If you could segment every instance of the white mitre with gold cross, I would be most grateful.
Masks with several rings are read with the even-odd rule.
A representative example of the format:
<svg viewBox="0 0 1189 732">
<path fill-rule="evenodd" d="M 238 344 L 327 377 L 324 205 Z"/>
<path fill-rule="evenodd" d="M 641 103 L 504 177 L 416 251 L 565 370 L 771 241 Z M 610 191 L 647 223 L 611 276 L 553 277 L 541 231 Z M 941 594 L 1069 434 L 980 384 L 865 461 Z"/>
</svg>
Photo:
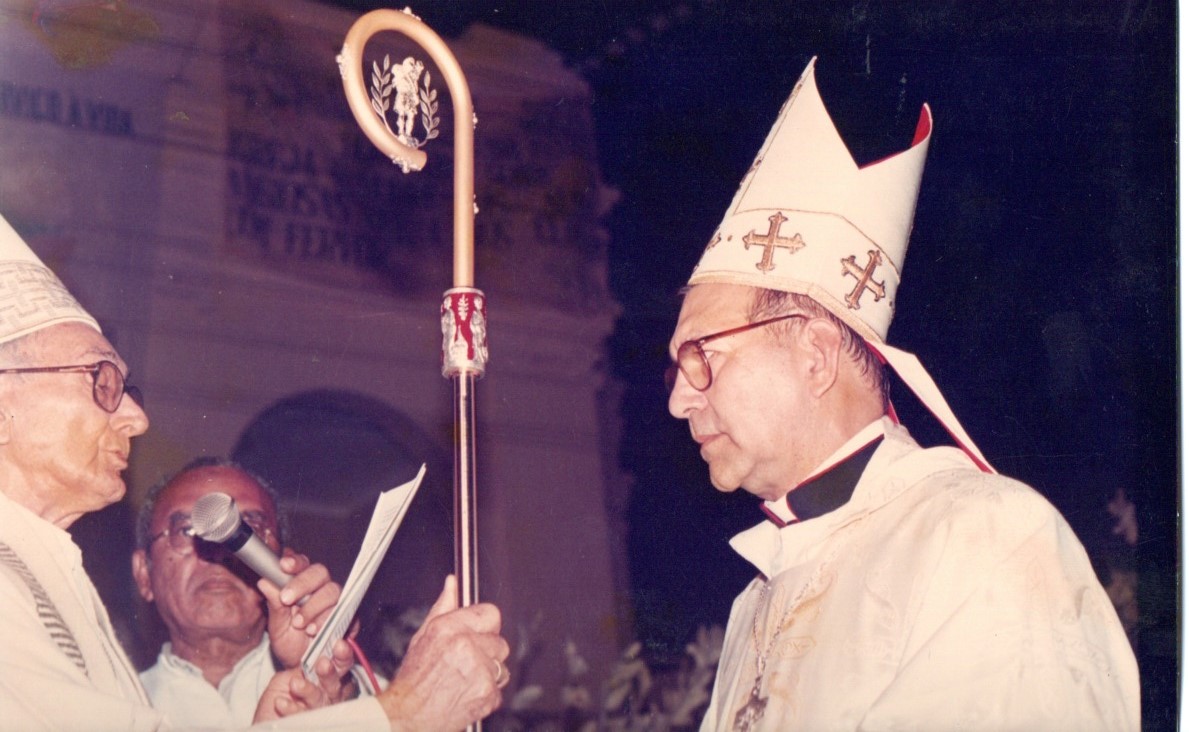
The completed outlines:
<svg viewBox="0 0 1189 732">
<path fill-rule="evenodd" d="M 36 331 L 62 322 L 81 322 L 101 332 L 98 322 L 84 310 L 59 279 L 38 257 L 2 215 L 0 215 L 0 343 L 7 342 Z"/>
<path fill-rule="evenodd" d="M 936 385 L 915 356 L 887 345 L 885 339 L 892 319 L 932 127 L 930 107 L 923 105 L 910 147 L 870 165 L 859 167 L 841 138 L 822 101 L 814 78 L 815 57 L 803 72 L 691 276 L 688 284 L 729 283 L 803 294 L 814 299 L 861 335 L 893 368 L 981 468 L 991 468 L 953 414 Z"/>
</svg>

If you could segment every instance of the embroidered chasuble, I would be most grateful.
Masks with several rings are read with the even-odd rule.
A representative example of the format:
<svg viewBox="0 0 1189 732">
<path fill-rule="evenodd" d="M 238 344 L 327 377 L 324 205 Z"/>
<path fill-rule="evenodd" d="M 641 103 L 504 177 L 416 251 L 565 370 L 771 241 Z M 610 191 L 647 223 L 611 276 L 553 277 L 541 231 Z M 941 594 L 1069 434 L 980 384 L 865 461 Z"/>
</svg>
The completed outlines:
<svg viewBox="0 0 1189 732">
<path fill-rule="evenodd" d="M 921 449 L 903 428 L 884 418 L 876 426 L 883 439 L 874 445 L 847 501 L 843 479 L 826 492 L 844 503 L 821 514 L 794 496 L 788 508 L 767 503 L 768 513 L 785 513 L 737 535 L 730 543 L 762 573 L 737 598 L 732 608 L 714 689 L 701 731 L 756 730 L 1122 730 L 1139 730 L 1139 683 L 1135 659 L 1114 610 L 1075 535 L 1056 510 L 1031 488 L 1014 480 L 982 472 L 956 448 Z M 866 438 L 840 453 L 861 459 Z"/>
</svg>

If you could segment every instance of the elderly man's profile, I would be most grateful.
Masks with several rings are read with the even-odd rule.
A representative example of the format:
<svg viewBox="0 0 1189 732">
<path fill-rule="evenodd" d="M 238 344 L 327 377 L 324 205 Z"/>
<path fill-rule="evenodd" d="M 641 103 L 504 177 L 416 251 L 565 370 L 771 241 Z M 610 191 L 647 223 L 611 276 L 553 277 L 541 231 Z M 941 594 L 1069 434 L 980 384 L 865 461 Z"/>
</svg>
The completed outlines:
<svg viewBox="0 0 1189 732">
<path fill-rule="evenodd" d="M 926 105 L 908 148 L 865 167 L 857 166 L 825 109 L 810 61 L 691 276 L 670 345 L 671 415 L 686 421 L 719 491 L 745 490 L 761 499 L 766 520 L 732 539 L 731 546 L 757 569 L 757 576 L 734 601 L 703 731 L 815 729 L 1139 729 L 1139 674 L 1130 645 L 1078 539 L 1057 510 L 1028 485 L 997 475 L 961 425 L 916 357 L 886 343 L 934 118 Z M 921 448 L 897 419 L 888 396 L 888 371 L 894 371 L 948 430 L 959 447 Z"/>
<path fill-rule="evenodd" d="M 81 551 L 66 531 L 78 518 L 122 500 L 132 441 L 148 429 L 149 421 L 129 381 L 128 366 L 101 332 L 98 322 L 86 312 L 4 219 L 0 218 L 0 345 L 0 649 L 0 724 L 16 730 L 132 730 L 193 729 L 183 723 L 176 725 L 152 705 L 138 675 L 117 638 L 105 607 L 84 568 Z M 376 696 L 338 702 L 351 661 L 351 649 L 341 640 L 330 658 L 318 658 L 316 682 L 306 679 L 300 668 L 280 670 L 265 685 L 252 719 L 276 729 L 457 730 L 487 715 L 499 706 L 508 644 L 500 635 L 500 611 L 484 603 L 458 609 L 454 578 L 449 578 L 388 688 Z M 282 569 L 293 576 L 284 588 L 269 588 L 271 643 L 285 647 L 289 638 L 304 649 L 303 637 L 333 609 L 338 591 L 324 568 L 297 554 L 282 557 Z M 169 540 L 169 529 L 158 522 L 156 542 L 182 557 L 187 546 Z M 256 602 L 240 592 L 246 612 Z M 300 598 L 309 596 L 308 607 L 294 608 Z M 159 545 L 154 561 L 167 561 Z"/>
</svg>

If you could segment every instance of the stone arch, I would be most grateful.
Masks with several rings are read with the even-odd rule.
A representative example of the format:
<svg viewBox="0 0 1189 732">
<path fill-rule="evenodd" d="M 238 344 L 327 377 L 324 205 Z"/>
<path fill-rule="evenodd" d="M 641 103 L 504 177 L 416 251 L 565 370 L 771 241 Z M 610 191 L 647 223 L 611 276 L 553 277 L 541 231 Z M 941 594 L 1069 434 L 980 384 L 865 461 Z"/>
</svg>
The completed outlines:
<svg viewBox="0 0 1189 732">
<path fill-rule="evenodd" d="M 234 459 L 268 480 L 278 491 L 292 528 L 290 542 L 294 549 L 326 565 L 337 582 L 345 582 L 357 554 L 379 492 L 410 480 L 424 461 L 427 474 L 359 611 L 370 653 L 383 657 L 379 642 L 379 619 L 410 607 L 429 606 L 453 565 L 452 465 L 449 450 L 406 415 L 385 402 L 356 392 L 318 389 L 287 396 L 261 411 L 242 432 L 231 453 Z"/>
</svg>

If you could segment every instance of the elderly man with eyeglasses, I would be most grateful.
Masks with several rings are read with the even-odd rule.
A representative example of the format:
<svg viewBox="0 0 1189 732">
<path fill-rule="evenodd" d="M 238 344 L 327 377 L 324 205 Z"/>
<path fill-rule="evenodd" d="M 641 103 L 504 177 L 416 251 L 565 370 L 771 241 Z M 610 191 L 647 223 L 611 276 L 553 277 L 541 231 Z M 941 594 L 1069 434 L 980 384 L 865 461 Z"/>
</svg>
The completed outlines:
<svg viewBox="0 0 1189 732">
<path fill-rule="evenodd" d="M 140 675 L 153 705 L 177 727 L 231 729 L 251 724 L 258 702 L 278 668 L 296 668 L 324 614 L 333 608 L 338 596 L 338 586 L 327 581 L 325 569 L 283 547 L 284 534 L 278 518 L 277 496 L 265 482 L 229 460 L 198 458 L 152 488 L 139 511 L 136 528 L 137 547 L 132 556 L 132 573 L 142 598 L 154 604 L 170 636 L 154 665 Z M 319 589 L 300 605 L 283 603 L 277 587 L 261 579 L 221 545 L 198 540 L 191 532 L 190 515 L 196 501 L 212 491 L 226 494 L 234 500 L 243 519 L 270 549 L 282 556 L 283 565 L 292 573 L 303 567 L 312 576 L 302 579 Z M 368 686 L 352 678 L 344 690 L 345 694 Z"/>
<path fill-rule="evenodd" d="M 150 424 L 128 379 L 128 368 L 100 328 L 4 218 L 0 216 L 0 730 L 100 730 L 134 732 L 196 727 L 173 723 L 151 704 L 137 673 L 119 643 L 103 603 L 85 571 L 80 550 L 66 530 L 79 518 L 122 499 L 132 439 L 145 432 Z M 317 680 L 307 681 L 299 668 L 283 670 L 271 678 L 256 708 L 255 720 L 274 730 L 426 730 L 459 730 L 499 707 L 509 646 L 500 635 L 500 611 L 486 603 L 458 609 L 453 579 L 449 579 L 391 683 L 379 695 L 326 706 L 341 694 L 341 680 L 350 665 L 350 649 L 340 641 L 332 658 L 319 658 Z M 279 654 L 291 659 L 338 597 L 324 569 L 291 554 L 282 560 L 282 568 L 295 575 L 282 589 L 264 588 Z M 172 539 L 172 527 L 160 527 L 152 562 L 186 560 L 164 554 L 187 546 Z M 179 598 L 179 610 L 190 600 Z"/>
<path fill-rule="evenodd" d="M 915 357 L 885 343 L 933 122 L 926 106 L 909 148 L 864 168 L 856 164 L 831 121 L 817 90 L 811 61 L 694 270 L 670 343 L 670 413 L 688 423 L 715 488 L 724 492 L 742 489 L 759 498 L 766 520 L 731 539 L 731 546 L 758 571 L 732 607 L 703 732 L 801 730 L 1135 730 L 1140 726 L 1137 665 L 1122 627 L 1077 538 L 1058 512 L 1029 486 L 995 474 Z M 890 366 L 953 435 L 958 447 L 922 448 L 898 422 L 887 394 Z"/>
</svg>

